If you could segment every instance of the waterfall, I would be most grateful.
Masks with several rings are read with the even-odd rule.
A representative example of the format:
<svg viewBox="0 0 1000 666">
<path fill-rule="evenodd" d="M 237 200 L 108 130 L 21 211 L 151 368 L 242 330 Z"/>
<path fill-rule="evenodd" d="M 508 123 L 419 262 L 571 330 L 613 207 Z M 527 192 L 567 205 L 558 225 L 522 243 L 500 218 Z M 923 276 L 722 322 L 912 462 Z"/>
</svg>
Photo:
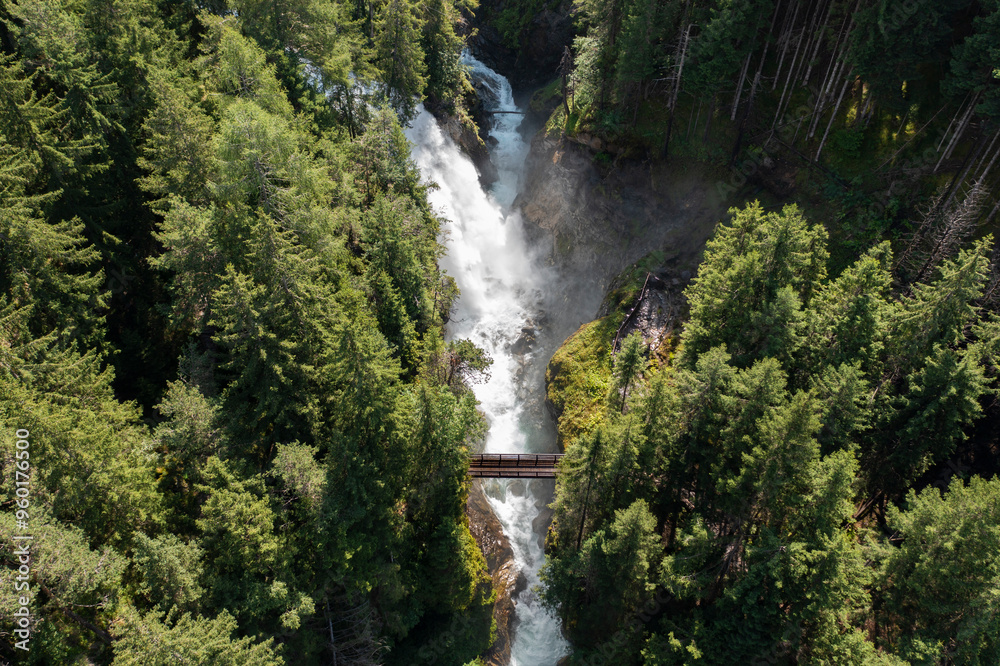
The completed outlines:
<svg viewBox="0 0 1000 666">
<path fill-rule="evenodd" d="M 439 185 L 427 194 L 432 205 L 446 219 L 444 243 L 448 252 L 440 264 L 457 281 L 461 294 L 447 332 L 450 338 L 467 338 L 488 352 L 493 359 L 490 380 L 473 388 L 490 426 L 485 448 L 486 452 L 544 452 L 557 450 L 551 424 L 539 424 L 538 409 L 543 390 L 541 376 L 550 351 L 544 348 L 520 354 L 511 349 L 526 329 L 536 328 L 543 313 L 544 294 L 542 289 L 549 277 L 542 263 L 533 257 L 525 240 L 520 213 L 511 209 L 528 148 L 517 130 L 523 117 L 515 114 L 496 114 L 491 136 L 498 140 L 491 154 L 500 176 L 489 192 L 482 190 L 473 164 L 441 131 L 433 117 L 422 108 L 406 135 L 415 145 L 411 153 L 425 179 Z M 512 649 L 511 666 L 554 666 L 568 651 L 558 619 L 544 608 L 532 588 L 539 585 L 538 571 L 545 559 L 540 536 L 533 531 L 533 522 L 552 495 L 552 480 L 483 480 L 484 488 L 512 546 L 516 562 L 529 586 L 515 600 L 517 622 Z M 498 110 L 517 111 L 508 81 L 468 55 L 463 58 L 476 78 L 496 96 Z"/>
</svg>

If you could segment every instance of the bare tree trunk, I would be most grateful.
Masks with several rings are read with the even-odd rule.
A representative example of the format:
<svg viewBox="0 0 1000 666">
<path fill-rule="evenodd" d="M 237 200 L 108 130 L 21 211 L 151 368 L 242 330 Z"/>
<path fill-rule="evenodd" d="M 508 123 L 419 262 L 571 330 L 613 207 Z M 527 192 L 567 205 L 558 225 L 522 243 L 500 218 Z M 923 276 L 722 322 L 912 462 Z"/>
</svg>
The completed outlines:
<svg viewBox="0 0 1000 666">
<path fill-rule="evenodd" d="M 1000 211 L 1000 200 L 998 200 L 996 204 L 987 218 L 985 222 L 986 225 L 989 225 Z"/>
<path fill-rule="evenodd" d="M 782 26 L 781 33 L 779 40 L 782 44 L 782 48 L 772 86 L 772 91 L 776 90 L 785 58 L 789 48 L 798 14 L 801 7 L 801 3 L 795 2 L 794 10 L 790 17 L 786 12 L 786 19 Z"/>
<path fill-rule="evenodd" d="M 861 99 L 859 105 L 858 112 L 855 119 L 854 126 L 857 127 L 861 126 L 872 102 L 872 96 L 868 91 L 866 84 L 862 83 L 861 92 Z"/>
<path fill-rule="evenodd" d="M 820 89 L 820 93 L 815 106 L 814 111 L 810 120 L 809 127 L 806 136 L 807 140 L 812 139 L 814 136 L 824 112 L 827 95 L 824 88 L 826 82 L 824 81 Z M 838 72 L 842 63 L 838 63 L 834 73 Z"/>
<path fill-rule="evenodd" d="M 799 80 L 804 71 L 805 64 L 808 59 L 808 54 L 811 48 L 816 35 L 816 25 L 822 9 L 823 0 L 816 0 L 812 6 L 801 29 L 800 36 L 800 44 L 802 44 L 802 38 L 805 37 L 801 58 L 796 68 L 794 68 L 794 80 Z"/>
<path fill-rule="evenodd" d="M 333 666 L 338 666 L 336 642 L 332 621 L 330 617 L 329 601 L 327 597 L 325 601 L 325 608 L 326 612 L 325 615 L 327 620 L 330 639 L 330 643 L 333 656 Z"/>
<path fill-rule="evenodd" d="M 699 97 L 697 109 L 697 114 L 695 114 L 693 104 L 692 106 L 691 123 L 690 121 L 686 139 L 690 140 L 693 130 L 694 129 L 700 126 L 700 115 L 703 102 Z"/>
<path fill-rule="evenodd" d="M 799 80 L 809 61 L 808 54 L 813 43 L 817 37 L 816 28 L 824 7 L 823 0 L 818 0 L 808 18 L 800 34 L 799 45 L 802 46 L 802 37 L 807 36 L 804 47 L 801 52 L 802 57 L 798 59 L 799 47 L 796 48 L 796 56 L 793 60 L 793 65 L 789 72 L 789 79 L 786 83 L 788 95 L 784 102 L 784 109 L 786 109 L 794 93 L 794 86 L 790 82 Z M 796 128 L 795 137 L 801 128 L 801 117 Z M 780 114 L 776 114 L 776 118 L 780 118 Z M 794 65 L 797 58 L 798 64 Z"/>
<path fill-rule="evenodd" d="M 952 211 L 945 210 L 943 223 L 934 234 L 934 243 L 921 267 L 911 282 L 911 285 L 924 280 L 929 270 L 946 258 L 953 255 L 974 232 L 976 228 L 985 195 L 981 183 L 977 182 L 962 202 Z"/>
<path fill-rule="evenodd" d="M 679 60 L 675 84 L 670 103 L 671 111 L 675 108 L 681 86 L 683 70 L 690 39 L 690 31 L 694 24 L 689 24 L 684 34 Z"/>
<path fill-rule="evenodd" d="M 747 55 L 746 61 L 745 61 L 731 115 L 731 121 L 735 121 L 747 72 L 752 55 L 752 49 Z M 766 37 L 764 41 L 765 44 L 762 56 L 752 85 L 755 86 L 758 79 L 759 79 L 770 44 L 770 42 Z M 773 31 L 780 6 L 780 0 L 776 4 L 767 35 L 769 36 Z M 759 16 L 755 21 L 755 29 L 758 24 Z"/>
<path fill-rule="evenodd" d="M 845 33 L 848 38 L 853 25 L 853 18 L 845 18 L 844 25 L 838 33 L 838 39 L 831 57 L 827 72 L 820 88 L 820 94 L 816 106 L 816 110 L 811 122 L 807 138 L 812 139 L 815 135 L 823 114 L 823 110 L 828 98 L 832 93 L 835 82 L 840 80 L 846 67 L 846 43 Z M 841 40 L 844 40 L 844 47 L 841 48 Z"/>
<path fill-rule="evenodd" d="M 690 23 L 682 36 L 679 48 L 679 56 L 675 84 L 670 97 L 668 106 L 670 113 L 664 146 L 663 153 L 665 157 L 669 155 L 669 147 L 676 104 L 681 84 L 684 63 L 688 46 L 689 34 L 692 26 Z"/>
<path fill-rule="evenodd" d="M 960 138 L 964 133 L 970 121 L 980 93 L 977 93 L 970 102 L 966 111 L 945 151 L 931 173 L 936 173 L 944 161 L 949 158 Z"/>
<path fill-rule="evenodd" d="M 749 65 L 751 59 L 752 51 L 747 54 L 747 55 L 739 77 L 737 89 L 732 108 L 731 115 L 731 121 L 735 120 L 738 107 L 744 85 L 746 75 Z"/>
<path fill-rule="evenodd" d="M 817 27 L 824 5 L 824 0 L 817 0 L 803 28 L 803 32 L 806 36 L 805 49 L 804 47 L 803 56 L 795 73 L 796 80 L 798 80 L 804 71 L 806 64 L 809 59 L 808 55 L 817 37 Z"/>
<path fill-rule="evenodd" d="M 962 114 L 969 97 L 972 93 L 970 92 L 952 118 L 936 149 L 939 153 L 940 152 L 952 129 L 958 119 Z"/>
<path fill-rule="evenodd" d="M 840 56 L 842 39 L 844 39 L 845 31 L 849 34 L 852 19 L 849 15 L 844 18 L 842 26 L 837 35 L 837 39 L 831 51 L 830 61 L 827 68 L 821 87 L 822 95 L 825 96 L 831 92 L 836 76 L 831 76 L 835 71 L 841 61 Z"/>
<path fill-rule="evenodd" d="M 960 171 L 956 173 L 951 182 L 944 202 L 942 208 L 946 211 L 964 182 L 969 172 L 977 161 L 984 148 L 984 144 L 980 141 L 976 141 L 976 147 L 974 152 L 967 155 L 964 166 Z"/>
<path fill-rule="evenodd" d="M 791 146 L 793 146 L 795 141 L 797 138 L 798 134 L 801 129 L 802 123 L 805 117 L 803 116 L 799 118 L 796 128 L 796 130 L 789 144 Z"/>
<path fill-rule="evenodd" d="M 812 68 L 818 55 L 819 49 L 823 41 L 835 0 L 830 0 L 827 9 L 826 17 L 820 27 L 815 41 L 812 55 L 803 80 L 803 85 L 807 85 L 810 77 Z"/>
<path fill-rule="evenodd" d="M 998 150 L 982 173 L 980 173 L 977 179 L 979 181 L 984 181 L 996 161 L 998 156 L 1000 156 L 1000 150 Z M 1000 129 L 998 129 L 993 138 L 986 153 L 988 156 L 990 149 L 991 151 L 998 138 L 1000 138 Z"/>
<path fill-rule="evenodd" d="M 852 77 L 849 75 L 842 86 L 841 91 L 834 109 L 818 148 L 816 155 L 815 160 L 818 161 L 832 126 L 836 118 L 843 99 L 847 89 L 852 81 Z"/>
<path fill-rule="evenodd" d="M 790 82 L 795 78 L 796 66 L 802 44 L 803 38 L 805 34 L 805 27 L 800 33 L 798 41 L 784 86 L 781 97 L 779 101 L 779 105 L 772 123 L 772 135 L 784 109 L 786 101 L 786 93 L 790 98 Z"/>
<path fill-rule="evenodd" d="M 572 54 L 568 46 L 565 46 L 559 67 L 559 71 L 561 75 L 561 87 L 563 99 L 563 105 L 567 123 L 569 122 L 570 110 L 568 98 L 569 94 L 568 78 L 572 71 Z"/>
<path fill-rule="evenodd" d="M 767 45 L 766 45 L 761 59 L 761 63 L 756 72 L 751 88 L 750 94 L 740 124 L 736 140 L 731 158 L 731 165 L 734 165 L 739 152 L 747 121 L 752 108 L 753 101 L 759 81 L 761 77 L 763 63 L 767 53 Z"/>
<path fill-rule="evenodd" d="M 973 117 L 980 94 L 977 92 L 970 103 L 962 122 L 956 129 L 955 135 L 951 143 L 947 149 L 943 158 L 945 160 L 949 159 L 953 153 L 955 148 L 965 133 Z"/>
</svg>

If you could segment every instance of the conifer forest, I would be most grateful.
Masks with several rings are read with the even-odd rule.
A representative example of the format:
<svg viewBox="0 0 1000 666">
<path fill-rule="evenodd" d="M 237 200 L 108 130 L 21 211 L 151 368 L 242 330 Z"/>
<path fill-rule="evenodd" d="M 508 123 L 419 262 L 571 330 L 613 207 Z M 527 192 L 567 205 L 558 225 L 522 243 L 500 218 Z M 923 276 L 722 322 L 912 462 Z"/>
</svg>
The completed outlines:
<svg viewBox="0 0 1000 666">
<path fill-rule="evenodd" d="M 0 664 L 142 666 L 621 666 L 806 664 L 992 666 L 1000 664 L 1000 50 L 1000 0 L 0 0 Z M 470 454 L 562 454 L 554 478 L 470 478 Z"/>
</svg>

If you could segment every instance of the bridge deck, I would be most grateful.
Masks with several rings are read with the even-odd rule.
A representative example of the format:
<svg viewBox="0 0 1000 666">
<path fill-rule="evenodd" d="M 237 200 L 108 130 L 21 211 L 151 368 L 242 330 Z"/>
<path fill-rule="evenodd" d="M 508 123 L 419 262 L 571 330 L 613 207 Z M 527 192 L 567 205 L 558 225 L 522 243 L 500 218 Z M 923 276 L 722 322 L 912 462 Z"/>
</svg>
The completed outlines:
<svg viewBox="0 0 1000 666">
<path fill-rule="evenodd" d="M 564 454 L 477 454 L 470 457 L 469 474 L 474 478 L 554 478 L 558 461 L 562 458 Z"/>
</svg>

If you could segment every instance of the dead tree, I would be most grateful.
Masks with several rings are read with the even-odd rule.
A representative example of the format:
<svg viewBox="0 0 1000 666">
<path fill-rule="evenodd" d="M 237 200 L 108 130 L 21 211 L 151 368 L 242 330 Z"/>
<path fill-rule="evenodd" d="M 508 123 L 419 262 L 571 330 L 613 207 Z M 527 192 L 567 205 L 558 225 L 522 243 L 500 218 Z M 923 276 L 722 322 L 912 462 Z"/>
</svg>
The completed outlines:
<svg viewBox="0 0 1000 666">
<path fill-rule="evenodd" d="M 329 641 L 328 646 L 332 659 L 330 663 L 334 666 L 375 666 L 382 663 L 382 657 L 387 650 L 386 646 L 378 635 L 379 623 L 378 615 L 366 599 L 358 601 L 346 592 L 332 596 L 333 605 L 331 609 L 331 597 L 327 596 L 324 602 L 325 633 Z"/>
<path fill-rule="evenodd" d="M 932 269 L 945 259 L 955 255 L 965 242 L 971 238 L 978 227 L 986 197 L 985 183 L 978 179 L 960 202 L 949 207 L 941 204 L 947 193 L 942 192 L 935 198 L 917 230 L 911 237 L 897 261 L 897 266 L 908 270 L 912 277 L 908 280 L 912 291 L 912 285 L 926 280 Z"/>
</svg>

